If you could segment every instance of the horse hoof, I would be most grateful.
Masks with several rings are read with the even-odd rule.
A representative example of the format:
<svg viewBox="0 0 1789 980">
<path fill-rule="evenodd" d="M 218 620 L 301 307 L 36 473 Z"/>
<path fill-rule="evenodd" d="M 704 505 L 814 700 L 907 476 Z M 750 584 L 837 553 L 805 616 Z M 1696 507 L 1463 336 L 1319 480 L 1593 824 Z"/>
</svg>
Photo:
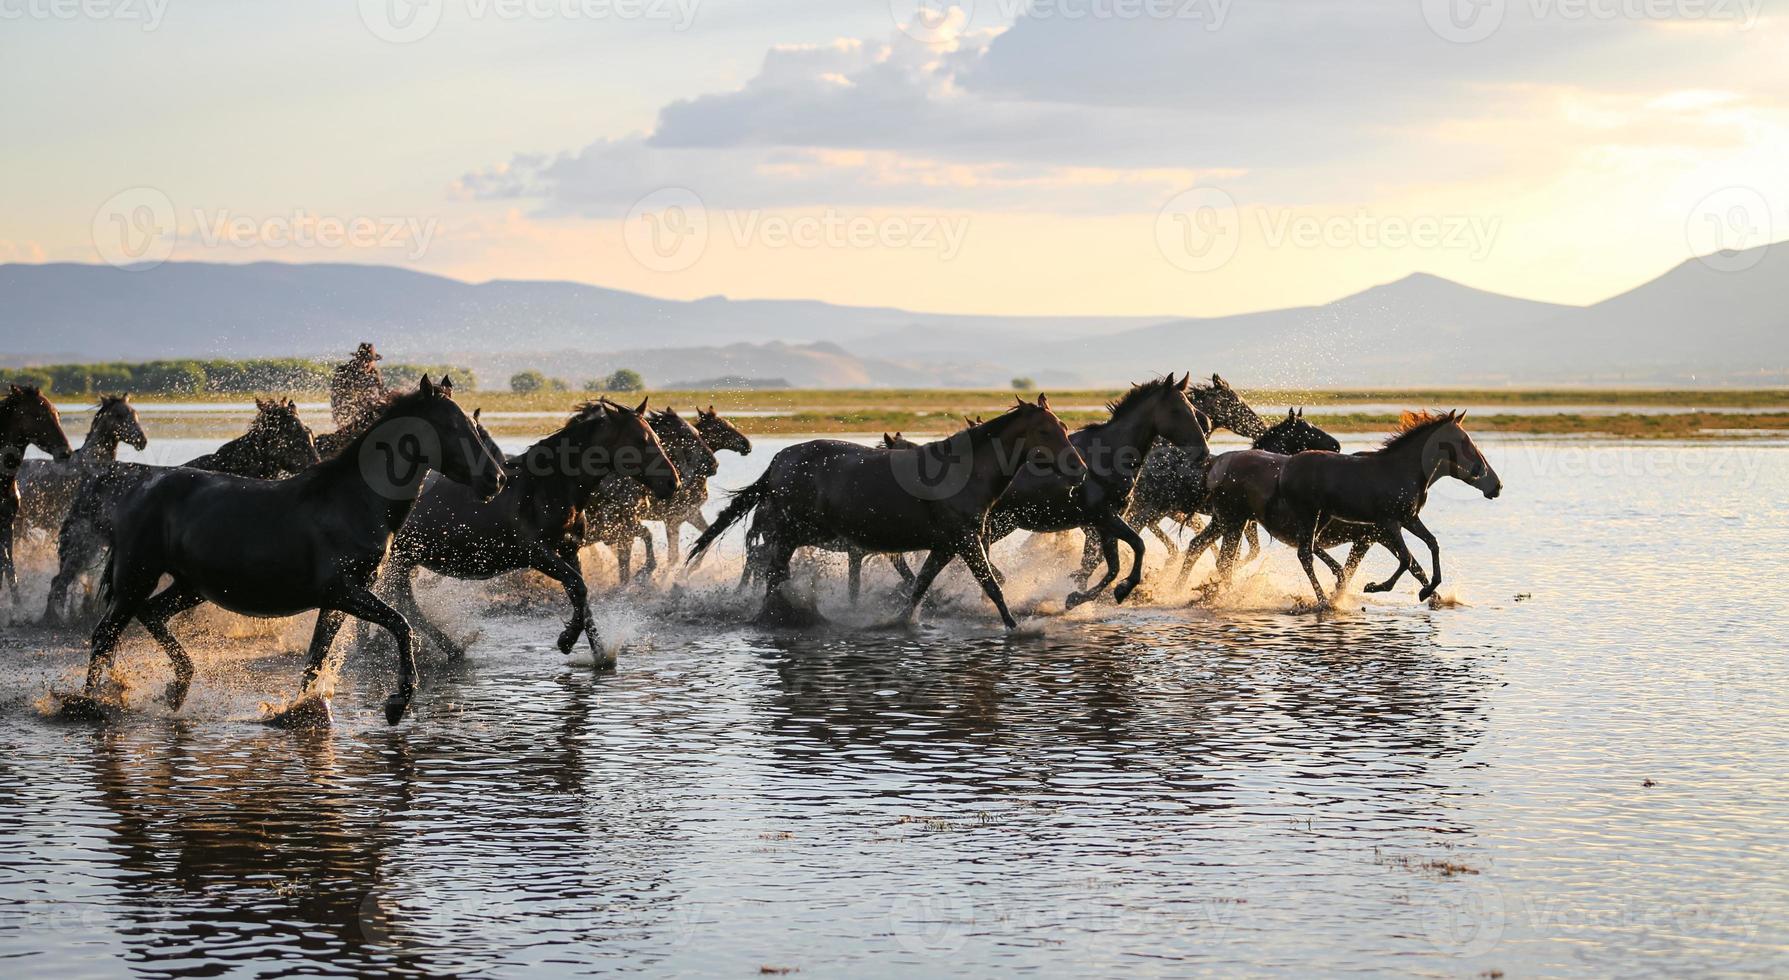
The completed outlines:
<svg viewBox="0 0 1789 980">
<path fill-rule="evenodd" d="M 1419 601 L 1428 601 L 1434 596 L 1437 590 L 1433 585 L 1420 591 L 1418 595 Z"/>
<path fill-rule="evenodd" d="M 81 694 L 58 695 L 61 701 L 56 715 L 60 720 L 84 723 L 110 724 L 119 720 L 123 712 L 123 706 L 116 702 L 107 701 Z"/>
<path fill-rule="evenodd" d="M 402 720 L 410 703 L 411 697 L 401 694 L 393 694 L 387 698 L 384 704 L 384 712 L 388 725 L 396 725 Z"/>
<path fill-rule="evenodd" d="M 1382 583 L 1371 583 L 1362 588 L 1363 593 L 1376 594 L 1389 591 L 1389 587 Z"/>
<path fill-rule="evenodd" d="M 1083 592 L 1073 592 L 1065 599 L 1065 609 L 1072 609 L 1089 602 L 1095 598 L 1094 594 Z"/>
<path fill-rule="evenodd" d="M 1114 588 L 1113 594 L 1115 602 L 1121 604 L 1132 594 L 1136 586 L 1132 583 L 1123 583 Z"/>
<path fill-rule="evenodd" d="M 322 695 L 313 693 L 300 698 L 283 709 L 266 714 L 261 722 L 270 727 L 288 730 L 326 729 L 332 726 L 333 720 L 330 702 Z"/>
<path fill-rule="evenodd" d="M 163 702 L 173 711 L 179 711 L 188 695 L 190 688 L 191 680 L 176 680 L 171 682 L 165 687 L 162 697 Z"/>
<path fill-rule="evenodd" d="M 557 640 L 557 647 L 563 657 L 570 655 L 578 639 L 582 634 L 582 630 L 572 629 L 562 633 Z"/>
</svg>

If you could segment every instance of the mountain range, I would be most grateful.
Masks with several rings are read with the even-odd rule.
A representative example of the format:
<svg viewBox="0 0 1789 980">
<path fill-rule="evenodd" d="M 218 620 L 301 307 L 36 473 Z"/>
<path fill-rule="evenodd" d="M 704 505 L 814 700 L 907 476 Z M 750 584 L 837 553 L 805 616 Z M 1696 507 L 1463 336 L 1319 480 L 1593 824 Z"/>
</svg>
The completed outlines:
<svg viewBox="0 0 1789 980">
<path fill-rule="evenodd" d="M 981 316 L 926 313 L 798 300 L 669 300 L 578 283 L 504 280 L 475 284 L 399 268 L 369 265 L 168 263 L 143 271 L 81 264 L 0 264 L 0 364 L 177 357 L 342 356 L 361 340 L 373 340 L 394 360 L 467 363 L 488 386 L 523 368 L 538 368 L 574 384 L 627 366 L 658 382 L 719 376 L 779 378 L 800 387 L 990 386 L 1024 374 L 1045 385 L 1111 384 L 1172 370 L 1219 371 L 1240 383 L 1289 387 L 1499 384 L 1782 384 L 1789 381 L 1789 242 L 1706 260 L 1692 259 L 1621 295 L 1582 308 L 1518 299 L 1419 273 L 1324 304 L 1211 318 Z"/>
</svg>

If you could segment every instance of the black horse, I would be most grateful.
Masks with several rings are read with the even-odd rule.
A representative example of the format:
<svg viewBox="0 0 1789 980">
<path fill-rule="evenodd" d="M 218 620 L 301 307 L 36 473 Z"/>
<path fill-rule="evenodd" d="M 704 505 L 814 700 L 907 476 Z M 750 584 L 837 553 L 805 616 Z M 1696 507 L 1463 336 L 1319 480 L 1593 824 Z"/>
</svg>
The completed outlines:
<svg viewBox="0 0 1789 980">
<path fill-rule="evenodd" d="M 657 568 L 657 552 L 645 521 L 653 518 L 656 507 L 673 503 L 676 497 L 663 497 L 635 474 L 614 474 L 601 481 L 586 509 L 584 543 L 602 543 L 614 551 L 621 585 L 632 581 L 632 549 L 635 539 L 643 544 L 646 560 L 638 575 L 650 581 Z M 694 480 L 705 481 L 718 471 L 718 460 L 698 431 L 672 409 L 647 414 L 647 421 L 673 466 L 679 488 Z M 644 400 L 639 411 L 646 410 Z"/>
<path fill-rule="evenodd" d="M 837 440 L 815 440 L 781 450 L 760 479 L 737 493 L 712 526 L 696 540 L 689 559 L 700 557 L 730 526 L 753 514 L 752 534 L 763 542 L 766 601 L 759 621 L 771 624 L 792 623 L 815 617 L 797 610 L 784 591 L 793 552 L 803 546 L 834 547 L 837 542 L 871 553 L 929 551 L 908 598 L 907 617 L 911 619 L 936 576 L 954 558 L 962 558 L 1010 629 L 1016 628 L 986 554 L 989 510 L 1023 470 L 1070 488 L 1084 476 L 1087 466 L 1042 395 L 1035 404 L 1022 401 L 1000 417 L 915 449 L 880 449 Z"/>
<path fill-rule="evenodd" d="M 64 461 L 26 460 L 19 471 L 19 487 L 25 528 L 54 532 L 66 517 L 84 476 L 114 465 L 119 445 L 128 445 L 140 452 L 146 448 L 148 441 L 130 394 L 102 395 L 82 446 Z"/>
<path fill-rule="evenodd" d="M 87 466 L 58 533 L 58 570 L 52 581 L 43 618 L 50 622 L 62 620 L 68 612 L 68 592 L 81 576 L 98 566 L 111 534 L 114 508 L 128 493 L 169 467 L 112 461 L 104 465 Z M 258 479 L 271 479 L 298 472 L 320 461 L 311 430 L 301 419 L 295 401 L 256 399 L 257 412 L 245 434 L 225 443 L 218 449 L 182 464 L 187 467 Z"/>
<path fill-rule="evenodd" d="M 453 400 L 450 379 L 436 386 L 425 376 L 415 391 L 392 397 L 371 427 L 337 455 L 287 480 L 265 481 L 180 467 L 155 475 L 118 503 L 102 591 L 109 604 L 94 633 L 84 695 L 65 699 L 64 712 L 81 718 L 107 713 L 97 698 L 117 641 L 132 618 L 138 619 L 169 655 L 177 675 L 165 696 L 175 707 L 183 702 L 193 674 L 191 659 L 167 627 L 170 617 L 208 601 L 239 614 L 275 618 L 319 609 L 302 685 L 308 690 L 318 676 L 346 614 L 368 620 L 392 633 L 398 644 L 399 689 L 384 704 L 387 721 L 396 725 L 413 699 L 416 673 L 411 627 L 400 614 L 374 595 L 370 587 L 395 533 L 410 512 L 430 470 L 471 486 L 482 500 L 497 496 L 505 480 L 501 462 L 490 455 L 469 417 Z M 154 592 L 163 574 L 173 583 Z"/>
<path fill-rule="evenodd" d="M 507 462 L 508 481 L 498 497 L 482 502 L 466 484 L 431 478 L 416 506 L 398 532 L 383 580 L 390 584 L 397 609 L 437 647 L 456 657 L 463 648 L 424 616 L 413 595 L 412 574 L 419 567 L 456 579 L 485 579 L 516 570 L 533 569 L 561 584 L 572 607 L 572 618 L 557 639 L 560 651 L 568 654 L 582 633 L 600 663 L 603 655 L 589 609 L 587 588 L 576 555 L 583 536 L 583 510 L 602 479 L 617 474 L 636 476 L 656 495 L 667 498 L 678 491 L 677 475 L 652 429 L 638 412 L 611 403 L 597 403 L 580 409 L 557 431 Z"/>
<path fill-rule="evenodd" d="M 11 384 L 0 404 L 0 583 L 10 588 L 16 598 L 18 590 L 13 553 L 16 523 L 21 507 L 18 476 L 25 451 L 32 445 L 50 454 L 57 460 L 66 460 L 73 454 L 54 405 L 36 388 Z"/>
<path fill-rule="evenodd" d="M 1097 536 L 1106 564 L 1106 573 L 1094 586 L 1071 594 L 1066 602 L 1070 608 L 1095 598 L 1119 573 L 1118 542 L 1123 541 L 1134 553 L 1129 577 L 1114 589 L 1114 598 L 1121 603 L 1135 589 L 1142 577 L 1144 541 L 1123 519 L 1137 474 L 1150 447 L 1161 437 L 1202 459 L 1208 452 L 1206 437 L 1210 424 L 1187 399 L 1188 376 L 1177 380 L 1172 375 L 1134 387 L 1109 407 L 1111 419 L 1077 429 L 1069 438 L 1087 465 L 1087 479 L 1071 483 L 1056 474 L 1032 469 L 1020 474 L 997 502 L 989 518 L 990 544 L 1021 528 L 1035 532 L 1058 532 L 1082 528 Z"/>
<path fill-rule="evenodd" d="M 1178 550 L 1174 542 L 1160 526 L 1161 519 L 1170 518 L 1184 525 L 1197 522 L 1198 504 L 1204 497 L 1203 477 L 1205 460 L 1159 439 L 1147 457 L 1133 493 L 1132 506 L 1127 518 L 1133 526 L 1150 530 L 1167 549 L 1170 562 Z M 1214 429 L 1222 428 L 1251 440 L 1259 440 L 1269 431 L 1269 426 L 1222 377 L 1214 373 L 1210 382 L 1192 386 L 1188 398 L 1211 422 Z M 1251 527 L 1249 537 L 1252 548 L 1258 548 L 1258 542 Z M 1081 579 L 1088 573 L 1084 567 Z"/>
</svg>

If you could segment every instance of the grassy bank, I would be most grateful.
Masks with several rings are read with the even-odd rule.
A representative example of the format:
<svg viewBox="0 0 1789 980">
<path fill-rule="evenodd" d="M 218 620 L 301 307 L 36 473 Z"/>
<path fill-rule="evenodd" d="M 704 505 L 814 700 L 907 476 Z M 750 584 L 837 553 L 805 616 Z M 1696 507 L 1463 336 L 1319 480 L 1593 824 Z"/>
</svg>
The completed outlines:
<svg viewBox="0 0 1789 980">
<path fill-rule="evenodd" d="M 1693 391 L 1585 389 L 1513 390 L 1358 390 L 1309 391 L 1245 390 L 1246 399 L 1263 406 L 1294 404 L 1309 406 L 1307 418 L 1338 435 L 1386 432 L 1397 422 L 1393 406 L 1428 407 L 1478 406 L 1468 425 L 1476 431 L 1633 439 L 1730 439 L 1789 434 L 1789 390 L 1699 390 Z M 796 390 L 733 392 L 652 391 L 651 403 L 688 410 L 713 403 L 723 413 L 774 413 L 732 417 L 747 434 L 778 435 L 902 432 L 921 437 L 955 431 L 964 415 L 995 415 L 1013 402 L 1011 391 L 893 389 L 889 390 Z M 540 434 L 553 427 L 551 418 L 505 418 L 491 413 L 524 412 L 563 413 L 587 396 L 574 393 L 467 392 L 459 397 L 468 407 L 483 407 L 492 430 L 507 437 Z M 218 437 L 238 433 L 247 416 L 236 413 L 152 414 L 147 423 L 152 435 L 168 437 Z M 1052 402 L 1067 424 L 1078 425 L 1106 418 L 1102 404 L 1119 394 L 1117 390 L 1067 390 L 1051 392 Z M 139 397 L 145 406 L 161 402 L 246 402 L 246 396 Z M 1386 411 L 1325 411 L 1323 405 L 1388 406 Z M 1665 414 L 1638 411 L 1661 406 L 1691 410 Z M 70 433 L 84 431 L 84 422 L 70 412 Z M 328 426 L 322 413 L 311 414 L 320 431 Z M 1521 413 L 1498 413 L 1501 405 L 1526 409 Z M 1634 411 L 1586 412 L 1589 407 Z"/>
</svg>

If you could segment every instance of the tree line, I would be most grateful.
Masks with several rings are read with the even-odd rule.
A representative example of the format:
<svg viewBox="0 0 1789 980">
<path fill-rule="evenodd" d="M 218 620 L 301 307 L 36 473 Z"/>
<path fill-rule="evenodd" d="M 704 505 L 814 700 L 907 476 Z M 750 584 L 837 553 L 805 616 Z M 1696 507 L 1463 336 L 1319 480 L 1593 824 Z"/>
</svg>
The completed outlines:
<svg viewBox="0 0 1789 980">
<path fill-rule="evenodd" d="M 335 367 L 334 362 L 297 358 L 264 358 L 260 359 L 181 359 L 132 362 L 61 364 L 0 369 L 0 381 L 31 385 L 55 395 L 88 395 L 129 391 L 143 394 L 192 395 L 207 393 L 326 392 Z M 461 387 L 476 388 L 476 380 L 469 369 L 449 365 L 380 364 L 382 374 L 388 387 L 413 387 L 424 372 L 432 376 L 450 374 Z"/>
</svg>

